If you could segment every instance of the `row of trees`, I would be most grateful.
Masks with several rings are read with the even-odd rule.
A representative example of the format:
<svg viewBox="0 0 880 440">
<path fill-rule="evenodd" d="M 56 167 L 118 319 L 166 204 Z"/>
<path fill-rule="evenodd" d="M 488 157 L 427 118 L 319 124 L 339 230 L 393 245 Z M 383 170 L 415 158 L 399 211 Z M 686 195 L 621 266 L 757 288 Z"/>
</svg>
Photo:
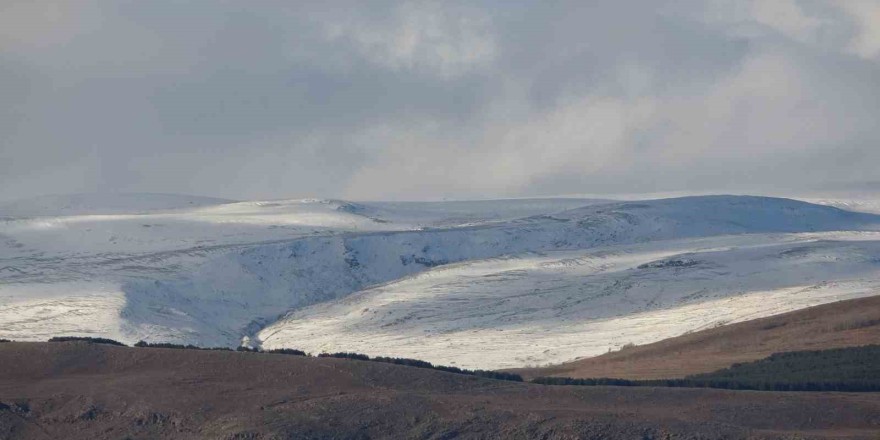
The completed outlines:
<svg viewBox="0 0 880 440">
<path fill-rule="evenodd" d="M 680 387 L 698 387 L 742 390 L 875 392 L 880 391 L 880 345 L 823 350 L 779 353 L 754 362 L 735 364 L 730 367 L 713 372 L 688 376 L 683 379 L 649 380 L 630 380 L 610 378 L 593 378 L 581 379 L 553 377 L 537 378 L 532 382 L 551 385 Z"/>
<path fill-rule="evenodd" d="M 636 380 L 630 380 L 610 378 L 598 378 L 578 379 L 563 377 L 540 377 L 533 380 L 534 383 L 549 385 L 609 386 L 656 387 L 714 388 L 719 389 L 769 391 L 827 391 L 850 392 L 880 392 L 880 384 L 876 381 L 821 381 L 799 382 L 774 382 L 739 380 L 708 380 L 686 379 Z"/>
<path fill-rule="evenodd" d="M 309 356 L 306 352 L 296 349 L 283 348 L 281 349 L 263 350 L 262 353 L 279 354 L 288 355 L 305 356 Z"/>
<path fill-rule="evenodd" d="M 165 343 L 149 343 L 142 340 L 133 345 L 136 347 L 143 348 L 156 348 L 179 349 L 204 350 L 221 351 L 231 351 L 246 352 L 261 353 L 278 354 L 291 355 L 308 356 L 304 351 L 295 349 L 282 349 L 264 350 L 243 346 L 238 347 L 234 350 L 228 347 L 201 347 L 189 344 L 185 345 L 181 344 Z"/>
<path fill-rule="evenodd" d="M 348 352 L 341 352 L 337 353 L 320 353 L 316 357 L 328 357 L 350 359 L 385 363 L 437 370 L 451 373 L 469 375 L 500 380 L 523 382 L 522 377 L 516 374 L 486 370 L 470 370 L 449 366 L 434 365 L 429 362 L 415 359 L 386 357 L 371 357 L 364 354 Z M 233 351 L 230 347 L 201 347 L 189 344 L 157 343 L 149 343 L 142 340 L 133 345 L 139 348 L 155 348 L 176 349 Z M 269 350 L 240 346 L 234 351 L 302 356 L 311 356 L 302 350 L 286 348 Z M 121 346 L 127 346 L 122 343 L 114 340 L 103 338 L 64 336 L 51 338 L 50 342 L 84 341 L 88 342 Z"/>
<path fill-rule="evenodd" d="M 707 380 L 741 380 L 771 382 L 815 382 L 880 381 L 880 344 L 857 347 L 778 353 L 754 362 L 735 364 L 730 367 L 709 373 L 689 376 L 688 379 Z"/>
<path fill-rule="evenodd" d="M 52 337 L 48 342 L 61 342 L 82 341 L 94 343 L 113 345 L 120 346 L 127 346 L 122 343 L 108 338 L 92 337 L 66 336 Z"/>
<path fill-rule="evenodd" d="M 457 367 L 437 365 L 422 360 L 405 358 L 381 357 L 370 357 L 364 354 L 347 352 L 341 352 L 337 353 L 321 353 L 317 357 L 329 357 L 349 359 L 395 364 L 413 367 L 430 369 L 458 374 L 469 375 L 499 380 L 522 382 L 523 380 L 521 376 L 516 374 L 489 370 L 474 370 L 462 369 Z"/>
<path fill-rule="evenodd" d="M 134 347 L 145 348 L 156 348 L 179 349 L 202 350 L 231 351 L 234 351 L 230 348 L 226 347 L 201 347 L 189 344 L 183 345 L 184 344 L 162 343 L 148 343 L 142 340 L 134 344 Z"/>
</svg>

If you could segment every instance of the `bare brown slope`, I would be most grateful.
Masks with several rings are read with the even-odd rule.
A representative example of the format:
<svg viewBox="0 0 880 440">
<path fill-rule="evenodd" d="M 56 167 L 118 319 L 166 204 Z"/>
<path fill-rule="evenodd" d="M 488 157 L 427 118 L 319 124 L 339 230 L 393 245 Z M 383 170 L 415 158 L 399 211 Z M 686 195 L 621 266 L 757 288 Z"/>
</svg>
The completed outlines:
<svg viewBox="0 0 880 440">
<path fill-rule="evenodd" d="M 775 438 L 796 432 L 806 434 L 803 438 L 876 438 L 880 433 L 880 394 L 738 392 L 725 390 L 588 387 L 558 387 L 498 381 L 402 366 L 349 360 L 246 353 L 116 347 L 82 343 L 0 343 L 0 439 L 115 439 L 132 438 L 216 439 L 479 438 L 606 438 Z"/>
<path fill-rule="evenodd" d="M 585 378 L 609 377 L 631 379 L 679 378 L 692 374 L 714 371 L 738 363 L 761 359 L 777 352 L 827 349 L 880 343 L 880 296 L 832 303 L 774 316 L 692 333 L 646 345 L 627 348 L 621 351 L 550 367 L 514 370 L 526 377 L 551 376 Z"/>
</svg>

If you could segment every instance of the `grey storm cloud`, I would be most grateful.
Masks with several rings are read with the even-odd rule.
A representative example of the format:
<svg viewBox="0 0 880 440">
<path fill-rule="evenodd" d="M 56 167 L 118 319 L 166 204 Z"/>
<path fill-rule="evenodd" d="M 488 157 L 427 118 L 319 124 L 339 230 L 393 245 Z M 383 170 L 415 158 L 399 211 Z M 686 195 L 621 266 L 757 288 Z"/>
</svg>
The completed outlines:
<svg viewBox="0 0 880 440">
<path fill-rule="evenodd" d="M 733 0 L 525 2 L 402 2 L 40 1 L 8 0 L 0 8 L 0 200 L 50 193 L 120 191 L 193 193 L 234 198 L 337 197 L 360 199 L 467 198 L 613 192 L 736 190 L 748 187 L 818 187 L 880 180 L 880 0 Z"/>
</svg>

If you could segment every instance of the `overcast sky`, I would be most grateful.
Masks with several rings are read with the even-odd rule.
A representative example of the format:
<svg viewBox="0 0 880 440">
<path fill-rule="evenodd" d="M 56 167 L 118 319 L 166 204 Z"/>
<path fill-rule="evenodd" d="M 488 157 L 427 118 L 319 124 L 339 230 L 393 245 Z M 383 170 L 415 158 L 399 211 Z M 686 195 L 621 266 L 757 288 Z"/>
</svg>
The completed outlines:
<svg viewBox="0 0 880 440">
<path fill-rule="evenodd" d="M 653 191 L 733 191 L 857 184 L 880 181 L 880 0 L 678 0 L 536 2 L 503 0 L 498 2 L 98 1 L 3 0 L 0 4 L 0 200 L 50 193 L 122 191 L 185 193 L 237 198 L 336 197 L 354 199 L 440 199 Z"/>
</svg>

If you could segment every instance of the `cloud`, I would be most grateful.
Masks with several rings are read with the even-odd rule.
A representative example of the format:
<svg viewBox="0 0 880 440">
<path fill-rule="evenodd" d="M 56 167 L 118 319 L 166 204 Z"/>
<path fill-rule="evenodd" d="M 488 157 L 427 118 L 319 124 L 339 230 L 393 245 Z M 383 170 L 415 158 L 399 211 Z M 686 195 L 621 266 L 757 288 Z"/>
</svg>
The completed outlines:
<svg viewBox="0 0 880 440">
<path fill-rule="evenodd" d="M 857 24 L 858 29 L 856 35 L 848 45 L 848 49 L 853 53 L 865 58 L 877 60 L 880 53 L 880 18 L 880 2 L 869 0 L 854 0 L 845 2 L 838 2 L 838 6 L 845 10 Z"/>
<path fill-rule="evenodd" d="M 812 187 L 878 179 L 880 133 L 874 119 L 880 108 L 880 1 L 785 0 L 641 1 L 615 2 L 351 2 L 313 3 L 263 2 L 256 6 L 223 1 L 208 6 L 187 2 L 80 2 L 75 9 L 66 2 L 5 2 L 0 9 L 0 127 L 0 200 L 71 191 L 148 191 L 196 193 L 236 198 L 324 196 L 366 199 L 465 198 L 625 191 L 736 190 L 745 187 Z"/>
<path fill-rule="evenodd" d="M 320 24 L 325 38 L 333 43 L 350 44 L 363 57 L 392 70 L 419 70 L 444 77 L 452 77 L 491 65 L 495 55 L 495 44 L 488 12 L 477 8 L 467 8 L 460 5 L 422 2 L 394 4 L 385 16 L 372 20 L 364 20 L 364 15 L 354 9 L 337 10 L 330 16 L 322 17 Z"/>
</svg>

